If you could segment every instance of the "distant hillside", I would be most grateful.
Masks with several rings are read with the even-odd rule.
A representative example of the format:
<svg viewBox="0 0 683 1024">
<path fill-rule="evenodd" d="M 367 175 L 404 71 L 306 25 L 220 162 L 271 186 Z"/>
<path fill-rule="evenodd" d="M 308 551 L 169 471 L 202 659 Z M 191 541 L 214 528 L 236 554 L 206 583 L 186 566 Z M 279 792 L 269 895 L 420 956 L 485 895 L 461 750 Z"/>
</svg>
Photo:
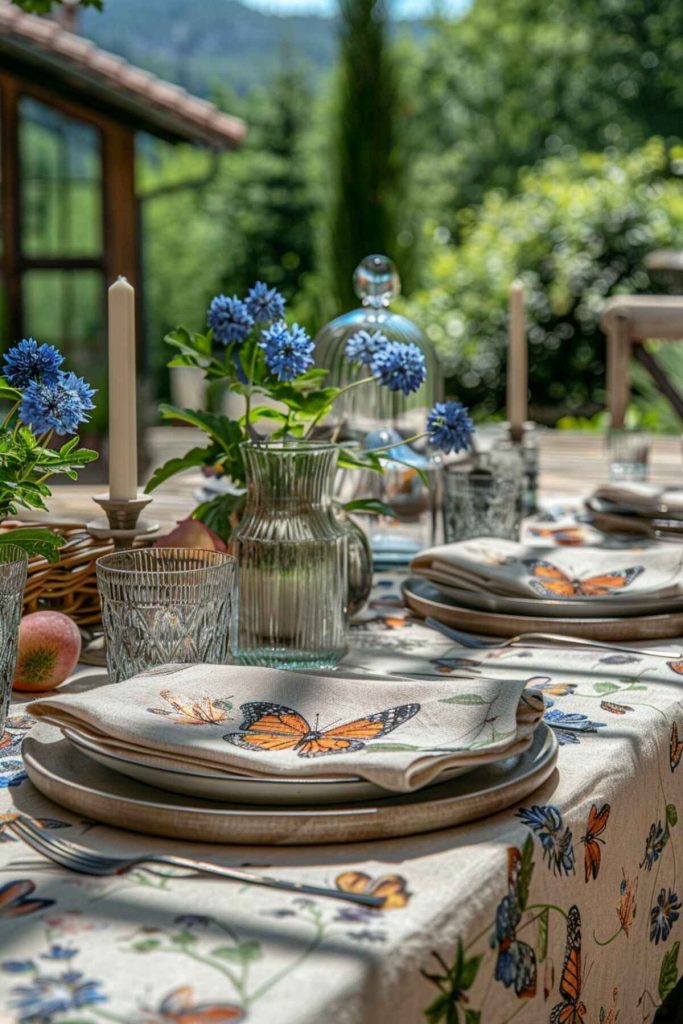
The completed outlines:
<svg viewBox="0 0 683 1024">
<path fill-rule="evenodd" d="M 261 13 L 234 0 L 113 0 L 101 14 L 89 8 L 82 17 L 81 31 L 99 45 L 198 94 L 207 94 L 218 81 L 242 92 L 267 79 L 276 67 L 282 51 L 290 52 L 316 73 L 329 68 L 334 59 L 336 49 L 334 20 L 318 16 L 278 16 Z"/>
</svg>

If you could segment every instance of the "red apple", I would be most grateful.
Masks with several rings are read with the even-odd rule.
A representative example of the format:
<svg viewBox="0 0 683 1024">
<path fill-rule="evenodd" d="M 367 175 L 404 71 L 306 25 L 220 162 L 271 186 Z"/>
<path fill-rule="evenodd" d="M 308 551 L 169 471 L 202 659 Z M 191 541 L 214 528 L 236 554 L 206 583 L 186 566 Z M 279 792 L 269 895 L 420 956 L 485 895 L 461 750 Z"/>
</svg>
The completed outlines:
<svg viewBox="0 0 683 1024">
<path fill-rule="evenodd" d="M 39 611 L 23 617 L 19 629 L 17 664 L 13 684 L 15 690 L 27 692 L 39 692 L 53 689 L 65 680 L 74 669 L 79 659 L 81 650 L 81 635 L 74 621 L 62 613 L 51 611 Z"/>
<path fill-rule="evenodd" d="M 178 522 L 176 527 L 168 535 L 155 539 L 154 546 L 159 547 L 169 547 L 190 548 L 226 551 L 226 545 L 218 535 L 201 521 L 187 518 Z"/>
</svg>

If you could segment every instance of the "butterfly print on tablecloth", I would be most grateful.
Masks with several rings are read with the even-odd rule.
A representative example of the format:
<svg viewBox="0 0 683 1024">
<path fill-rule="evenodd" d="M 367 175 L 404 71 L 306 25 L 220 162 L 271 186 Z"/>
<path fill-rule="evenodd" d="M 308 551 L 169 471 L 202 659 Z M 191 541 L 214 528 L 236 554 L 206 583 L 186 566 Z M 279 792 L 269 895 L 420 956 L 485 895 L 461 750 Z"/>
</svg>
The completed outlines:
<svg viewBox="0 0 683 1024">
<path fill-rule="evenodd" d="M 401 705 L 348 722 L 323 729 L 313 728 L 301 714 L 290 708 L 271 702 L 255 702 L 242 705 L 240 709 L 245 716 L 239 731 L 222 736 L 225 741 L 254 752 L 290 750 L 305 758 L 359 751 L 370 741 L 386 735 L 413 717 L 420 709 L 419 703 Z"/>
<path fill-rule="evenodd" d="M 552 1009 L 550 1017 L 550 1024 L 584 1024 L 587 1011 L 585 1004 L 581 1000 L 582 975 L 581 950 L 581 919 L 578 907 L 574 904 L 569 910 L 567 917 L 567 941 L 563 968 L 559 986 L 563 1001 Z"/>
<path fill-rule="evenodd" d="M 602 855 L 601 846 L 606 841 L 601 836 L 607 825 L 611 809 L 609 804 L 605 803 L 598 809 L 597 805 L 593 804 L 590 810 L 585 834 L 580 840 L 585 846 L 585 881 L 588 882 L 590 878 L 597 879 L 600 868 Z"/>
<path fill-rule="evenodd" d="M 536 993 L 537 969 L 535 952 L 530 945 L 517 938 L 517 928 L 521 920 L 523 911 L 520 900 L 520 886 L 522 867 L 522 856 L 519 848 L 511 847 L 507 849 L 508 861 L 508 891 L 499 904 L 496 912 L 495 935 L 498 951 L 495 972 L 495 979 L 503 983 L 507 988 L 514 987 L 515 994 L 520 998 L 533 998 Z"/>
</svg>

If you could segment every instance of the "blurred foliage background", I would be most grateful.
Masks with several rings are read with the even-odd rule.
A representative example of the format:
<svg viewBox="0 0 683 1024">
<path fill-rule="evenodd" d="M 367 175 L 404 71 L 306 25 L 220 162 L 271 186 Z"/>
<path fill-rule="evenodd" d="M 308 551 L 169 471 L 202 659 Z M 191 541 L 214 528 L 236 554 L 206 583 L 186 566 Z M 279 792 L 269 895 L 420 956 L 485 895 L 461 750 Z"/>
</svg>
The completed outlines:
<svg viewBox="0 0 683 1024">
<path fill-rule="evenodd" d="M 618 292 L 659 290 L 643 268 L 652 249 L 683 247 L 683 120 L 683 4 L 678 0 L 474 0 L 460 17 L 448 17 L 436 7 L 429 18 L 396 21 L 386 0 L 340 0 L 337 19 L 292 20 L 296 45 L 268 43 L 262 14 L 259 48 L 249 49 L 254 12 L 231 3 L 231 15 L 217 19 L 222 0 L 164 0 L 163 16 L 153 13 L 161 0 L 108 0 L 104 14 L 88 11 L 83 29 L 103 45 L 209 96 L 225 109 L 246 119 L 250 130 L 244 147 L 213 162 L 206 153 L 141 141 L 139 167 L 142 202 L 149 364 L 158 399 L 168 395 L 163 334 L 179 323 L 203 329 L 206 307 L 215 292 L 242 293 L 258 277 L 280 287 L 291 302 L 291 314 L 315 333 L 325 321 L 355 303 L 349 281 L 355 264 L 371 251 L 387 252 L 400 266 L 404 287 L 401 309 L 421 325 L 438 349 L 448 381 L 448 392 L 472 404 L 478 417 L 497 415 L 503 408 L 507 293 L 512 280 L 521 276 L 528 290 L 531 414 L 547 424 L 590 424 L 604 405 L 604 339 L 597 320 L 605 298 Z M 638 368 L 633 415 L 655 428 L 677 430 L 681 426 Z M 683 346 L 661 348 L 669 373 L 683 379 Z M 226 50 L 231 17 L 245 58 Z M 158 50 L 163 25 L 177 42 L 175 51 Z M 134 31 L 121 33 L 127 16 Z"/>
</svg>

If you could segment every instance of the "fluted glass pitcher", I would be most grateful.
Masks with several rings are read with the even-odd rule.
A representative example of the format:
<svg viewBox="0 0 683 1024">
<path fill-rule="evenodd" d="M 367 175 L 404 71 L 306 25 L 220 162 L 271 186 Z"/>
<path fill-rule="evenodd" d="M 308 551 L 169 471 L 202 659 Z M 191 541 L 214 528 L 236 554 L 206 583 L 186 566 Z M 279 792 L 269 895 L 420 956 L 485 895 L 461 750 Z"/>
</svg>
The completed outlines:
<svg viewBox="0 0 683 1024">
<path fill-rule="evenodd" d="M 346 652 L 347 604 L 347 535 L 336 518 L 332 498 L 338 449 L 334 444 L 283 441 L 242 443 L 247 481 L 246 507 L 233 537 L 233 549 L 238 565 L 238 607 L 233 654 L 236 662 L 290 668 L 334 668 Z"/>
</svg>

